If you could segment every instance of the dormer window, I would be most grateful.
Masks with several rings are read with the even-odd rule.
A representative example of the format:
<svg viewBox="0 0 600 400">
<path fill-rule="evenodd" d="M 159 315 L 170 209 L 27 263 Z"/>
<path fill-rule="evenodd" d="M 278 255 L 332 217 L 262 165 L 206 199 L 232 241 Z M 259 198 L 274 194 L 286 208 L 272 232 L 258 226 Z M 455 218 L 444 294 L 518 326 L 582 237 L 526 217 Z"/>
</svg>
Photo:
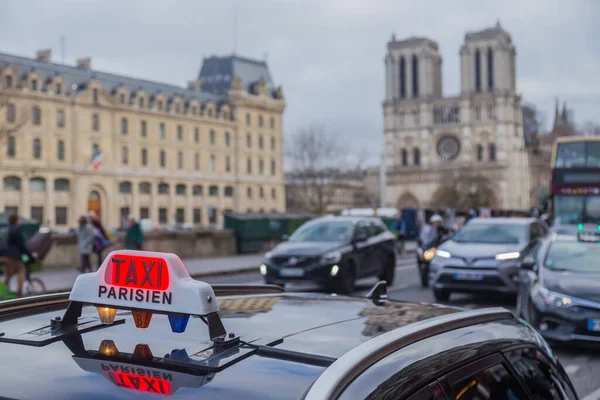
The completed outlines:
<svg viewBox="0 0 600 400">
<path fill-rule="evenodd" d="M 122 105 L 126 104 L 125 103 L 125 94 L 121 93 L 123 94 L 120 94 L 119 99 L 119 103 Z"/>
<path fill-rule="evenodd" d="M 145 104 L 144 99 L 142 96 L 140 99 L 139 97 L 139 106 L 140 108 L 144 108 Z"/>
<path fill-rule="evenodd" d="M 180 112 L 180 105 L 181 104 L 177 103 L 175 105 L 175 113 L 179 114 Z"/>
<path fill-rule="evenodd" d="M 33 91 L 37 91 L 38 89 L 38 83 L 37 79 L 33 79 L 32 81 L 31 79 L 31 90 Z"/>
<path fill-rule="evenodd" d="M 13 84 L 13 81 L 12 76 L 8 75 L 6 75 L 4 81 L 4 86 L 7 90 L 8 89 L 12 88 Z"/>
<path fill-rule="evenodd" d="M 208 108 L 207 113 L 208 117 L 212 117 L 213 115 L 212 108 Z"/>
<path fill-rule="evenodd" d="M 163 109 L 163 104 L 162 100 L 158 100 L 157 103 L 157 109 L 160 111 L 164 110 Z"/>
<path fill-rule="evenodd" d="M 61 83 L 57 83 L 56 86 L 55 91 L 56 95 L 61 95 L 62 93 L 62 85 Z"/>
</svg>

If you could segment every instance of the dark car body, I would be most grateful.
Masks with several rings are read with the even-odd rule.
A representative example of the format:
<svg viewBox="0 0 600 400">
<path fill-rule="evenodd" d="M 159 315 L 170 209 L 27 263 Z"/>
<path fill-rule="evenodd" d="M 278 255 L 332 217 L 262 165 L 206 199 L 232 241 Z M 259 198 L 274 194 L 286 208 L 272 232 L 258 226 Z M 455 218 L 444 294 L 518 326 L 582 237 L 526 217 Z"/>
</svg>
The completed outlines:
<svg viewBox="0 0 600 400">
<path fill-rule="evenodd" d="M 460 242 L 461 231 L 452 239 L 443 243 L 439 248 L 430 264 L 430 272 L 429 281 L 437 300 L 447 300 L 452 292 L 474 293 L 481 292 L 492 292 L 511 295 L 518 294 L 518 281 L 519 261 L 522 255 L 527 253 L 537 246 L 542 239 L 548 235 L 548 228 L 544 222 L 534 218 L 474 218 L 464 228 L 483 225 L 490 226 L 516 226 L 523 227 L 523 235 L 518 239 L 518 243 L 496 243 Z M 518 255 L 511 259 L 502 260 L 496 259 L 500 255 L 511 253 Z M 450 255 L 444 258 L 439 254 Z"/>
<path fill-rule="evenodd" d="M 377 276 L 391 284 L 393 280 L 397 254 L 395 237 L 380 219 L 369 217 L 323 217 L 305 223 L 297 232 L 304 228 L 321 225 L 326 226 L 334 224 L 347 224 L 352 227 L 352 233 L 348 240 L 338 241 L 294 241 L 294 235 L 287 241 L 279 244 L 265 256 L 264 265 L 261 269 L 266 283 L 282 285 L 289 282 L 309 281 L 324 285 L 335 292 L 348 293 L 352 291 L 356 279 L 372 276 Z M 325 255 L 339 253 L 339 257 L 331 259 L 324 258 Z"/>
<path fill-rule="evenodd" d="M 600 342 L 600 268 L 595 272 L 578 272 L 571 270 L 554 270 L 546 265 L 550 249 L 554 245 L 571 246 L 579 243 L 577 236 L 564 236 L 554 235 L 545 240 L 522 263 L 519 293 L 517 301 L 517 313 L 540 331 L 543 336 L 554 341 L 567 342 Z M 600 244 L 594 243 L 588 245 L 600 248 Z M 592 264 L 597 266 L 599 260 L 595 259 Z M 573 262 L 578 263 L 577 258 L 573 257 Z"/>
<path fill-rule="evenodd" d="M 543 398 L 554 398 L 550 391 L 564 391 L 570 400 L 577 398 L 565 372 L 541 336 L 506 310 L 494 309 L 465 311 L 448 307 L 321 294 L 296 294 L 280 292 L 276 287 L 215 287 L 220 317 L 228 332 L 234 332 L 242 339 L 237 346 L 221 349 L 211 342 L 207 328 L 199 318 L 192 318 L 185 333 L 172 333 L 166 315 L 155 315 L 147 329 L 136 329 L 131 311 L 118 311 L 119 323 L 58 333 L 47 344 L 29 345 L 22 340 L 51 331 L 50 320 L 63 314 L 70 302 L 66 293 L 0 303 L 0 353 L 4 357 L 0 367 L 1 396 L 18 399 L 120 399 L 157 398 L 157 394 L 167 394 L 176 399 L 363 399 L 445 399 L 443 393 L 456 393 L 464 387 L 475 390 L 469 382 L 482 371 L 493 370 L 498 382 L 480 381 L 484 389 L 502 393 L 508 390 L 522 398 L 530 398 L 539 390 L 527 375 L 532 363 L 543 369 L 540 377 Z M 83 306 L 81 320 L 97 320 L 95 306 Z"/>
</svg>

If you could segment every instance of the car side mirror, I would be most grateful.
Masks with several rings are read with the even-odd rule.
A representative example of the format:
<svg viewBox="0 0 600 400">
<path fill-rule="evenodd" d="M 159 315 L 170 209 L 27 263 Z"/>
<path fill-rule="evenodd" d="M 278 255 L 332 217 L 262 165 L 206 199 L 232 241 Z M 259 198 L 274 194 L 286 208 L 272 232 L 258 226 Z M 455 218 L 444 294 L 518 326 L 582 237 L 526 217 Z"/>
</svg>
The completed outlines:
<svg viewBox="0 0 600 400">
<path fill-rule="evenodd" d="M 363 242 L 367 240 L 368 238 L 367 236 L 363 234 L 358 234 L 360 235 L 356 235 L 353 242 L 356 243 Z"/>
<path fill-rule="evenodd" d="M 521 268 L 525 270 L 532 271 L 537 271 L 537 265 L 536 260 L 533 258 L 535 257 L 527 256 L 522 261 L 520 265 Z"/>
</svg>

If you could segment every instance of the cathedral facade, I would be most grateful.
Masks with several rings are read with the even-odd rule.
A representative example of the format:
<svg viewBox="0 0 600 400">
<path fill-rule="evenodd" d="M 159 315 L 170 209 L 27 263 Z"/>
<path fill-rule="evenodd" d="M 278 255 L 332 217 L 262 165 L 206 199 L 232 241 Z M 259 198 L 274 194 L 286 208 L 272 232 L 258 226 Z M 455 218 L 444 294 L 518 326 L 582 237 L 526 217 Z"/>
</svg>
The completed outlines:
<svg viewBox="0 0 600 400">
<path fill-rule="evenodd" d="M 524 141 L 521 98 L 517 92 L 515 65 L 516 50 L 511 37 L 498 23 L 495 27 L 476 32 L 467 33 L 460 51 L 461 68 L 461 92 L 458 96 L 445 97 L 442 92 L 442 60 L 437 43 L 427 38 L 392 39 L 387 45 L 386 66 L 386 96 L 383 103 L 384 123 L 384 143 L 382 185 L 383 205 L 397 208 L 440 206 L 458 190 L 475 198 L 485 193 L 479 201 L 483 207 L 504 208 L 525 208 L 531 205 L 529 163 Z"/>
</svg>

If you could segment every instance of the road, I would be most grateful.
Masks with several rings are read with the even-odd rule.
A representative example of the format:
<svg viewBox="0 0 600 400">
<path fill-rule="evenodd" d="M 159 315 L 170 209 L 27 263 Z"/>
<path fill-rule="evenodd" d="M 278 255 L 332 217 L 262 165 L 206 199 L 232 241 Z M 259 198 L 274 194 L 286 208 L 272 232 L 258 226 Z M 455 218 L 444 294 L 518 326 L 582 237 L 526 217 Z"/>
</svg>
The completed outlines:
<svg viewBox="0 0 600 400">
<path fill-rule="evenodd" d="M 600 382 L 598 378 L 600 374 L 600 352 L 588 349 L 576 349 L 564 347 L 555 347 L 554 350 L 574 384 L 581 400 L 600 400 Z M 414 255 L 407 255 L 398 260 L 395 283 L 387 289 L 390 299 L 417 302 L 422 301 L 435 302 L 431 291 L 420 286 Z M 447 304 L 468 308 L 495 307 L 499 306 L 514 310 L 515 298 L 494 298 L 455 294 Z M 263 282 L 258 270 L 256 273 L 248 273 L 226 276 L 208 277 L 204 280 L 210 283 L 248 283 L 259 284 Z M 358 296 L 364 296 L 377 281 L 376 278 L 360 280 L 353 295 Z M 296 284 L 286 286 L 287 291 L 318 291 L 322 289 L 315 285 L 309 284 Z"/>
</svg>

